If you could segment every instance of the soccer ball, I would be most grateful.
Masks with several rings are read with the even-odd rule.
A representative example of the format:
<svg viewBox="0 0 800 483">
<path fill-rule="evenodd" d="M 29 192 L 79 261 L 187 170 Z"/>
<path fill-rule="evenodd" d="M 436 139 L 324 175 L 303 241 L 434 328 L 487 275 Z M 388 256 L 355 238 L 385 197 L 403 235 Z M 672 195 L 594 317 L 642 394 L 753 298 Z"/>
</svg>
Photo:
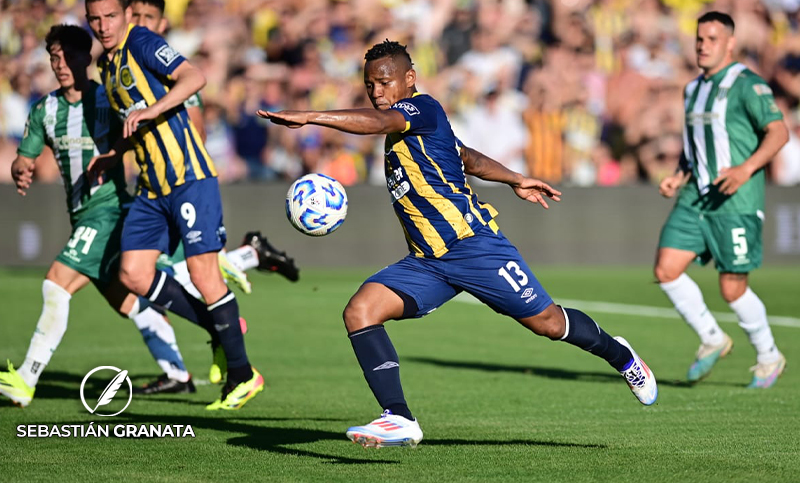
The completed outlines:
<svg viewBox="0 0 800 483">
<path fill-rule="evenodd" d="M 286 199 L 286 209 L 287 217 L 295 228 L 306 235 L 315 236 L 322 236 L 332 233 L 343 223 L 347 213 L 348 202 L 346 193 L 343 187 L 337 180 L 322 174 L 313 173 L 304 176 L 295 181 L 289 189 Z"/>
</svg>

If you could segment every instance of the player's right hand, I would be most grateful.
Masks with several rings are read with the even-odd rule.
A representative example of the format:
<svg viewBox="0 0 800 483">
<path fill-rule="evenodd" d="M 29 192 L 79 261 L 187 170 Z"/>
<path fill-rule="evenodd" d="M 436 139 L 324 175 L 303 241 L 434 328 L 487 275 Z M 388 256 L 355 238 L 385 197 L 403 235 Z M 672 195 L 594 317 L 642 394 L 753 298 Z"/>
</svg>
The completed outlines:
<svg viewBox="0 0 800 483">
<path fill-rule="evenodd" d="M 34 164 L 28 160 L 19 157 L 14 160 L 12 164 L 11 169 L 12 178 L 16 186 L 18 194 L 22 196 L 26 196 L 26 191 L 30 186 L 32 182 L 34 171 Z"/>
<path fill-rule="evenodd" d="M 91 185 L 92 184 L 96 183 L 101 186 L 104 182 L 104 173 L 119 162 L 119 158 L 115 150 L 111 149 L 108 154 L 102 154 L 92 158 L 86 169 Z"/>
<path fill-rule="evenodd" d="M 273 124 L 283 125 L 294 129 L 302 127 L 308 123 L 308 112 L 302 111 L 283 111 L 275 112 L 259 110 L 255 113 L 260 117 L 270 120 Z"/>
<path fill-rule="evenodd" d="M 672 198 L 677 192 L 689 178 L 690 173 L 678 172 L 663 179 L 659 186 L 659 193 L 666 198 Z"/>
</svg>

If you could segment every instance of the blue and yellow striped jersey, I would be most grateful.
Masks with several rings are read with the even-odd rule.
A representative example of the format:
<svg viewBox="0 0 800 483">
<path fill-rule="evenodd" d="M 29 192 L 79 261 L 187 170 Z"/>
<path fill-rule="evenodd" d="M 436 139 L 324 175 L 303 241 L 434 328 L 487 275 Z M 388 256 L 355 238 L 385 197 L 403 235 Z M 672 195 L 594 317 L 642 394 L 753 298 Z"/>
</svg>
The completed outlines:
<svg viewBox="0 0 800 483">
<path fill-rule="evenodd" d="M 217 176 L 214 165 L 187 113 L 182 103 L 152 121 L 139 126 L 132 139 L 137 161 L 141 170 L 136 194 L 145 195 L 151 199 L 168 195 L 174 187 L 190 181 Z M 104 54 L 98 62 L 101 78 L 113 110 L 124 120 L 133 111 L 143 109 L 155 103 L 167 93 L 174 82 L 169 75 L 186 59 L 168 45 L 162 37 L 142 27 L 130 24 L 125 38 L 110 61 Z"/>
<path fill-rule="evenodd" d="M 479 202 L 466 180 L 463 163 L 459 154 L 462 143 L 455 137 L 442 106 L 430 96 L 417 93 L 410 98 L 397 102 L 392 108 L 402 113 L 406 120 L 406 129 L 401 133 L 387 134 L 385 145 L 385 168 L 387 184 L 396 214 L 401 222 L 410 251 L 418 257 L 442 257 L 459 240 L 473 236 L 478 231 L 487 227 L 497 232 L 497 226 L 493 219 L 498 213 L 491 205 Z"/>
</svg>

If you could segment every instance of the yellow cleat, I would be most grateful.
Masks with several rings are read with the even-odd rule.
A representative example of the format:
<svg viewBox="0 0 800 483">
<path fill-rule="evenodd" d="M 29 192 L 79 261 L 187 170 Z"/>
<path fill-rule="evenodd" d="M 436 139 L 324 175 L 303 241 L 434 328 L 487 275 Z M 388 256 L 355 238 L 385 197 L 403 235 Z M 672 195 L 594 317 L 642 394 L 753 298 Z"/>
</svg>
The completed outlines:
<svg viewBox="0 0 800 483">
<path fill-rule="evenodd" d="M 0 371 L 0 393 L 12 400 L 14 404 L 20 407 L 26 407 L 31 401 L 35 392 L 35 388 L 29 387 L 14 368 L 10 361 L 7 361 L 8 372 Z"/>
<path fill-rule="evenodd" d="M 206 410 L 238 410 L 246 403 L 264 389 L 264 380 L 261 374 L 253 367 L 253 377 L 248 381 L 242 382 L 235 386 L 227 384 L 223 388 L 221 397 L 214 402 L 206 406 Z"/>
<path fill-rule="evenodd" d="M 227 257 L 224 251 L 219 251 L 218 256 L 219 268 L 224 278 L 227 282 L 232 283 L 239 287 L 244 293 L 248 295 L 252 293 L 252 287 L 245 273 L 237 268 Z"/>
</svg>

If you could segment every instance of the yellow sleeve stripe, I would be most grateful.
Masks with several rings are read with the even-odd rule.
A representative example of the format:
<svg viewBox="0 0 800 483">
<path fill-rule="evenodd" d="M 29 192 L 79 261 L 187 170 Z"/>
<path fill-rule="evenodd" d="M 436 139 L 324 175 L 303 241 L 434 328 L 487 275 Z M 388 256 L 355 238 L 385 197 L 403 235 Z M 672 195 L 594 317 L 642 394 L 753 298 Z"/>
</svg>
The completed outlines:
<svg viewBox="0 0 800 483">
<path fill-rule="evenodd" d="M 418 165 L 413 159 L 407 144 L 402 140 L 392 146 L 408 176 L 409 180 L 417 193 L 431 203 L 448 223 L 456 234 L 459 239 L 462 239 L 474 235 L 473 231 L 469 225 L 464 219 L 460 211 L 450 200 L 435 191 L 424 177 Z M 436 232 L 437 244 L 443 246 L 443 241 L 440 235 Z M 433 248 L 434 244 L 429 241 L 426 236 L 426 239 Z"/>
<path fill-rule="evenodd" d="M 400 132 L 404 132 L 403 133 L 409 130 L 411 126 L 409 121 L 406 121 L 406 123 L 405 128 Z"/>
<path fill-rule="evenodd" d="M 181 184 L 185 179 L 186 169 L 184 161 L 184 153 L 177 141 L 171 127 L 164 116 L 160 115 L 153 121 L 163 143 L 167 153 L 161 153 L 157 145 L 155 146 L 164 162 L 168 162 L 171 164 L 176 176 L 176 184 Z M 137 89 L 150 107 L 158 101 L 157 100 L 148 83 L 143 71 L 133 57 L 128 55 L 128 64 L 137 80 Z M 161 173 L 159 173 L 159 183 L 163 186 L 169 184 L 166 179 L 161 177 Z M 153 150 L 149 153 L 155 158 Z M 165 154 L 169 159 L 163 159 Z M 166 168 L 163 175 L 166 176 Z M 199 177 L 203 177 L 201 171 Z"/>
<path fill-rule="evenodd" d="M 471 197 L 467 194 L 461 193 L 459 189 L 452 183 L 447 180 L 444 175 L 443 172 L 436 162 L 428 155 L 425 149 L 423 141 L 421 136 L 417 136 L 422 152 L 434 167 L 439 175 L 441 180 L 445 183 L 449 185 L 454 194 L 463 194 L 467 199 L 468 204 L 473 215 L 485 226 L 486 222 L 481 214 L 472 202 Z"/>
</svg>

